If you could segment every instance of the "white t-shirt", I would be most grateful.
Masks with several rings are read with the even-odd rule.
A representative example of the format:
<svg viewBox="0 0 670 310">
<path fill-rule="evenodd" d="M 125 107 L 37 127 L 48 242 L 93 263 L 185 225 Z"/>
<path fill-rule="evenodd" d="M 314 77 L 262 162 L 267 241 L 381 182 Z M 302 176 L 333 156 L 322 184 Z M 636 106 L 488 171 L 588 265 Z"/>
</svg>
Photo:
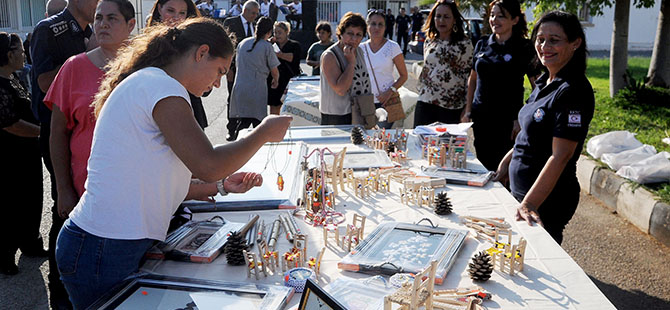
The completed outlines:
<svg viewBox="0 0 670 310">
<path fill-rule="evenodd" d="M 364 58 L 370 78 L 371 89 L 375 97 L 375 103 L 379 101 L 376 98 L 379 95 L 380 91 L 377 87 L 377 83 L 382 93 L 391 87 L 395 81 L 394 74 L 395 65 L 393 61 L 394 58 L 402 53 L 400 46 L 395 42 L 389 39 L 375 54 L 370 47 L 370 39 L 361 44 L 361 47 L 364 53 Z M 374 74 L 373 76 L 372 68 L 374 68 Z"/>
<path fill-rule="evenodd" d="M 153 118 L 152 113 L 157 102 L 167 97 L 182 97 L 190 104 L 188 92 L 179 82 L 168 75 L 162 69 L 152 67 L 142 69 L 130 75 L 119 84 L 110 95 L 102 109 L 94 130 L 91 154 L 88 164 L 88 178 L 85 184 L 86 191 L 70 215 L 71 220 L 82 229 L 94 235 L 107 238 L 133 240 L 147 238 L 159 240 L 165 239 L 171 216 L 186 196 L 192 174 L 171 149 Z"/>
<path fill-rule="evenodd" d="M 296 3 L 291 3 L 287 5 L 295 9 L 295 14 L 300 15 L 302 14 L 302 3 L 300 2 Z"/>
<path fill-rule="evenodd" d="M 269 17 L 269 13 L 270 3 L 268 2 L 261 2 L 260 5 L 260 15 L 263 16 Z"/>
</svg>

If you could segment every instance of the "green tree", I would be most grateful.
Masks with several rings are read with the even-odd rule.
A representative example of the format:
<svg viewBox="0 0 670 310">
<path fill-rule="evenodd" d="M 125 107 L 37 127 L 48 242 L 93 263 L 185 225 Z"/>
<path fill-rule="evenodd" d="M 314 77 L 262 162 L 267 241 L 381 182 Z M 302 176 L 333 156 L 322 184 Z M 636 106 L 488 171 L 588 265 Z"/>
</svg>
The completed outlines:
<svg viewBox="0 0 670 310">
<path fill-rule="evenodd" d="M 666 87 L 670 87 L 670 0 L 662 0 L 658 20 L 658 24 L 654 46 L 650 65 L 648 73 L 648 84 L 653 86 Z"/>
</svg>

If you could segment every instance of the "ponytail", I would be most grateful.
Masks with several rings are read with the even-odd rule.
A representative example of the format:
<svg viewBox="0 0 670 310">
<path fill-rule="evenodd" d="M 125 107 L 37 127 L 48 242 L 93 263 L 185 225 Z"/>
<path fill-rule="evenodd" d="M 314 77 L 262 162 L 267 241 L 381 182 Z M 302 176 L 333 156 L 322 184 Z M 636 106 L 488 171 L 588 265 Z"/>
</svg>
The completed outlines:
<svg viewBox="0 0 670 310">
<path fill-rule="evenodd" d="M 273 23 L 271 19 L 267 17 L 264 16 L 260 18 L 256 24 L 255 34 L 255 38 L 254 42 L 252 46 L 247 52 L 251 52 L 259 41 L 264 39 L 265 36 L 271 31 L 273 27 Z"/>
</svg>

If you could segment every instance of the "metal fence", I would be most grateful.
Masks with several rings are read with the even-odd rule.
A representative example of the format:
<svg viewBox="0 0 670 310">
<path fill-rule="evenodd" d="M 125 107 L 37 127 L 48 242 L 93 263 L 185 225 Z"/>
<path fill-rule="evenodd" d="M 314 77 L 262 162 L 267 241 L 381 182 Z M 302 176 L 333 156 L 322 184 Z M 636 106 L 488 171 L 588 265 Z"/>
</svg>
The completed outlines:
<svg viewBox="0 0 670 310">
<path fill-rule="evenodd" d="M 317 11 L 316 9 L 317 16 L 317 21 L 326 21 L 332 23 L 336 23 L 339 21 L 340 13 L 340 1 L 317 1 Z"/>
</svg>

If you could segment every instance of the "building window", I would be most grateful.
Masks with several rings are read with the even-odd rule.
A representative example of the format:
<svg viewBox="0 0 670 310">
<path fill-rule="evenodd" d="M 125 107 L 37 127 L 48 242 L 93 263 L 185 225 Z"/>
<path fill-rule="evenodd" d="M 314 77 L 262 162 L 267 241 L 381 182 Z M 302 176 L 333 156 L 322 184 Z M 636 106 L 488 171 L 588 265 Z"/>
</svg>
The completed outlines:
<svg viewBox="0 0 670 310">
<path fill-rule="evenodd" d="M 44 0 L 20 0 L 21 10 L 21 27 L 32 27 L 45 17 L 46 4 Z"/>
<path fill-rule="evenodd" d="M 332 23 L 336 23 L 339 21 L 340 13 L 340 1 L 317 1 L 317 21 L 326 21 Z"/>
<path fill-rule="evenodd" d="M 369 0 L 368 3 L 368 9 L 372 9 L 383 10 L 385 11 L 387 6 L 387 2 L 384 0 Z"/>
<path fill-rule="evenodd" d="M 588 2 L 586 2 L 579 8 L 578 13 L 578 17 L 582 24 L 592 24 L 592 17 L 590 13 L 590 10 Z"/>
<path fill-rule="evenodd" d="M 0 29 L 7 29 L 16 28 L 16 22 L 17 18 L 14 0 L 0 0 Z"/>
</svg>

